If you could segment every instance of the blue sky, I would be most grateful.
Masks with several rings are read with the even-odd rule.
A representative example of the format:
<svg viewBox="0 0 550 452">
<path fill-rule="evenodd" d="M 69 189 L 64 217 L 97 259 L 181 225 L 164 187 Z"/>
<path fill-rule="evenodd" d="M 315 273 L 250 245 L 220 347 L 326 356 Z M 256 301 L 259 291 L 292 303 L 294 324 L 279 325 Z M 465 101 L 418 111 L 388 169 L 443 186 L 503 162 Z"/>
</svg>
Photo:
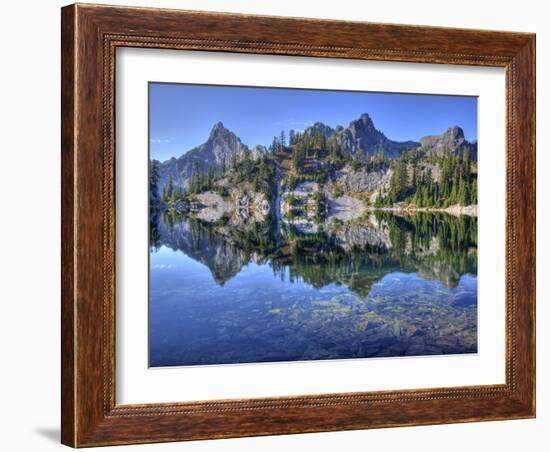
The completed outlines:
<svg viewBox="0 0 550 452">
<path fill-rule="evenodd" d="M 318 121 L 334 127 L 338 125 L 345 126 L 365 112 L 370 115 L 376 127 L 390 139 L 399 141 L 417 140 L 426 135 L 439 134 L 454 125 L 462 126 L 467 140 L 477 139 L 477 97 L 426 95 L 269 88 L 258 88 L 199 85 L 149 83 L 149 100 L 150 148 L 151 158 L 163 161 L 180 155 L 206 141 L 213 125 L 220 121 L 247 145 L 253 147 L 258 144 L 269 145 L 275 135 L 279 135 L 282 129 L 287 135 L 290 129 L 301 130 Z"/>
</svg>

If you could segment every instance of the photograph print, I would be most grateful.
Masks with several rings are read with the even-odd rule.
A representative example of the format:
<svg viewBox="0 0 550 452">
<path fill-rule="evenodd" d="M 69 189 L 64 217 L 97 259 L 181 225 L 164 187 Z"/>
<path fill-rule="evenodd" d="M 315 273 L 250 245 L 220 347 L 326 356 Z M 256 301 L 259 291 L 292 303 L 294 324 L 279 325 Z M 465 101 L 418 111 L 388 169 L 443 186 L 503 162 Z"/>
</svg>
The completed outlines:
<svg viewBox="0 0 550 452">
<path fill-rule="evenodd" d="M 478 353 L 477 246 L 477 183 L 478 179 L 477 96 L 459 96 L 161 83 L 149 82 L 149 367 L 155 367 L 409 357 Z"/>
</svg>

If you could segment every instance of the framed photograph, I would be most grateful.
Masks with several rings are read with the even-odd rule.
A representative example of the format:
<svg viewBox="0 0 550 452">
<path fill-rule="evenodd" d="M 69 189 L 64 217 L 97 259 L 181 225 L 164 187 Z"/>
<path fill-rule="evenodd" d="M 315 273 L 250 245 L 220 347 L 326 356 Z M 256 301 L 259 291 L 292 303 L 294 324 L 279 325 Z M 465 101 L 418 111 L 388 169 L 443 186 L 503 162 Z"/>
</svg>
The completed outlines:
<svg viewBox="0 0 550 452">
<path fill-rule="evenodd" d="M 535 417 L 535 38 L 533 34 L 75 4 L 62 8 L 62 443 L 78 447 L 523 418 Z"/>
</svg>

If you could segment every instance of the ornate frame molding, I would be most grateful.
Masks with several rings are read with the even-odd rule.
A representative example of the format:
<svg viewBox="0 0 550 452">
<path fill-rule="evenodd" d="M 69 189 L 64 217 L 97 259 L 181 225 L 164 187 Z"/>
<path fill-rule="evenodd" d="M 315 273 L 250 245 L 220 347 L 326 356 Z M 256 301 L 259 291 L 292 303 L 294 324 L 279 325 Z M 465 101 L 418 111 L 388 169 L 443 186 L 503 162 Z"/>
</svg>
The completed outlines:
<svg viewBox="0 0 550 452">
<path fill-rule="evenodd" d="M 535 409 L 535 36 L 528 34 L 271 17 L 83 5 L 76 4 L 62 9 L 62 357 L 62 442 L 73 447 L 319 431 L 534 417 Z M 117 47 L 138 47 L 225 52 L 253 53 L 506 67 L 507 148 L 506 255 L 506 384 L 500 385 L 200 402 L 138 405 L 115 405 L 115 147 L 115 68 Z M 285 31 L 274 35 L 271 30 Z"/>
</svg>

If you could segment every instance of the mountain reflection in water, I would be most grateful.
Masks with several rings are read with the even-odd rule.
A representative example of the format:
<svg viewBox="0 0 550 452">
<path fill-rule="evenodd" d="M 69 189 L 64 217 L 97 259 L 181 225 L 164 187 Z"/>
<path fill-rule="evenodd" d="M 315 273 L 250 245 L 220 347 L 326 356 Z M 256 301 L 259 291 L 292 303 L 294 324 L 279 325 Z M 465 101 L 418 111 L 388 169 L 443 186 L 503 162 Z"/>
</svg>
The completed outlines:
<svg viewBox="0 0 550 452">
<path fill-rule="evenodd" d="M 166 366 L 429 355 L 477 353 L 477 218 L 464 216 L 459 217 L 438 213 L 419 213 L 412 215 L 377 213 L 353 222 L 329 221 L 314 234 L 304 234 L 290 226 L 279 230 L 269 224 L 251 223 L 246 230 L 234 230 L 220 222 L 213 224 L 153 211 L 151 218 L 149 360 L 151 367 Z"/>
</svg>

